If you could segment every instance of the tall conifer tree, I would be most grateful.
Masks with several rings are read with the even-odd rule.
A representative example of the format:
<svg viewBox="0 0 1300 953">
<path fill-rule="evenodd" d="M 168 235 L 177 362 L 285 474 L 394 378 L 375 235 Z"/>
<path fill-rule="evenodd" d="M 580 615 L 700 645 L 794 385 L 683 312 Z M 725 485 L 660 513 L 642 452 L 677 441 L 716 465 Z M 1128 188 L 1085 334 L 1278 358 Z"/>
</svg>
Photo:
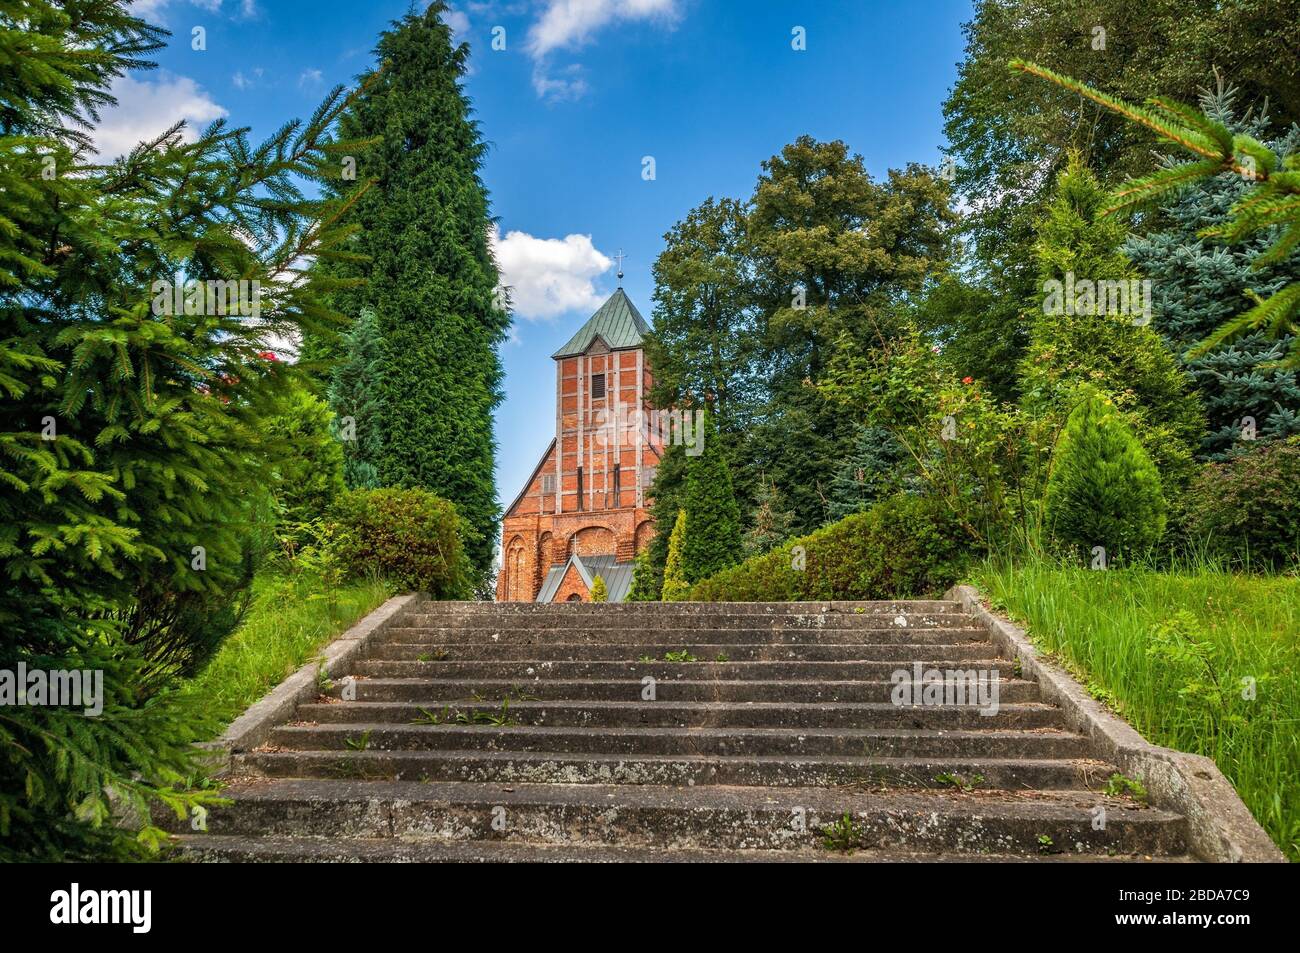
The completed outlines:
<svg viewBox="0 0 1300 953">
<path fill-rule="evenodd" d="M 376 51 L 380 64 L 366 93 L 342 119 L 343 138 L 379 140 L 356 157 L 356 182 L 374 178 L 376 185 L 358 201 L 353 221 L 361 227 L 345 249 L 366 260 L 331 261 L 327 267 L 339 276 L 366 280 L 339 293 L 338 309 L 355 318 L 365 306 L 376 312 L 381 346 L 375 397 L 379 448 L 376 463 L 380 486 L 424 487 L 452 501 L 476 538 L 467 539 L 466 549 L 480 573 L 489 569 L 499 516 L 494 483 L 495 449 L 492 416 L 502 397 L 502 372 L 498 352 L 510 320 L 493 296 L 499 276 L 489 246 L 489 200 L 480 176 L 485 147 L 460 84 L 470 52 L 466 44 L 452 45 L 451 32 L 441 18 L 447 4 L 436 0 L 422 13 L 410 12 L 381 36 Z M 309 341 L 308 355 L 318 356 L 331 348 Z"/>
</svg>

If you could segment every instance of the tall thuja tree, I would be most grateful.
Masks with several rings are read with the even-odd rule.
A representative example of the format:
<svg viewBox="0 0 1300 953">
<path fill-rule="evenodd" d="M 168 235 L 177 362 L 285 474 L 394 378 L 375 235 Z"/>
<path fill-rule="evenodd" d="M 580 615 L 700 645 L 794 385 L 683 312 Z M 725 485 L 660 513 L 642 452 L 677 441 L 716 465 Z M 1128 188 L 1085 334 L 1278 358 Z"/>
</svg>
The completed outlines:
<svg viewBox="0 0 1300 953">
<path fill-rule="evenodd" d="M 342 352 L 334 368 L 327 394 L 329 402 L 336 414 L 335 429 L 343 448 L 343 476 L 350 489 L 379 487 L 378 470 L 382 445 L 379 425 L 381 409 L 378 400 L 378 389 L 382 355 L 382 342 L 375 313 L 370 308 L 363 308 L 358 318 L 344 338 Z"/>
<path fill-rule="evenodd" d="M 294 382 L 295 370 L 268 358 L 269 342 L 329 318 L 319 299 L 328 280 L 294 270 L 303 257 L 327 257 L 343 238 L 347 203 L 303 198 L 302 184 L 318 185 L 340 168 L 328 152 L 332 128 L 347 100 L 336 89 L 307 123 L 289 123 L 263 144 L 218 122 L 188 142 L 179 124 L 109 165 L 91 164 L 75 119 L 111 102 L 108 86 L 159 45 L 162 35 L 116 3 L 31 2 L 0 12 L 0 51 L 6 95 L 0 118 L 0 481 L 0 668 L 102 670 L 102 712 L 51 705 L 0 706 L 0 857 L 66 858 L 128 853 L 137 842 L 110 822 L 110 793 L 140 817 L 151 799 L 181 811 L 210 797 L 184 790 L 195 769 L 193 742 L 210 736 L 215 725 L 173 692 L 174 678 L 197 668 L 229 625 L 229 607 L 248 580 L 251 528 L 276 460 L 265 424 Z M 139 839 L 152 843 L 161 833 L 146 826 Z"/>
<path fill-rule="evenodd" d="M 682 571 L 687 582 L 692 584 L 741 561 L 744 555 L 741 528 L 741 515 L 735 496 L 724 447 L 710 415 L 705 413 L 702 431 L 703 445 L 699 454 L 689 457 L 684 508 L 686 523 L 686 535 L 682 545 Z"/>
<path fill-rule="evenodd" d="M 1026 311 L 1032 334 L 1022 369 L 1023 407 L 1040 425 L 1037 441 L 1048 450 L 1064 424 L 1078 384 L 1091 384 L 1112 399 L 1156 464 L 1166 488 L 1175 493 L 1195 472 L 1193 456 L 1202 435 L 1203 418 L 1190 380 L 1153 326 L 1155 317 L 1146 313 L 1138 274 L 1120 249 L 1126 234 L 1123 220 L 1103 214 L 1107 196 L 1077 153 L 1057 180 L 1056 192 L 1037 228 L 1038 293 Z"/>
<path fill-rule="evenodd" d="M 1233 208 L 1248 192 L 1251 184 L 1239 174 L 1226 172 L 1187 187 L 1172 196 L 1161 212 L 1162 227 L 1146 236 L 1131 236 L 1124 249 L 1137 268 L 1152 280 L 1158 329 L 1193 377 L 1205 409 L 1208 427 L 1200 448 L 1201 457 L 1221 461 L 1246 439 L 1273 440 L 1300 432 L 1300 375 L 1293 369 L 1279 367 L 1294 342 L 1293 334 L 1273 335 L 1264 330 L 1253 330 L 1210 352 L 1188 358 L 1188 352 L 1232 318 L 1253 304 L 1252 295 L 1269 299 L 1300 273 L 1300 251 L 1261 268 L 1253 267 L 1277 237 L 1274 232 L 1264 232 L 1232 245 L 1202 235 L 1203 231 L 1224 226 Z M 1235 90 L 1220 87 L 1203 93 L 1200 102 L 1203 112 L 1234 132 L 1260 139 L 1281 155 L 1300 150 L 1300 129 L 1294 126 L 1282 140 L 1267 142 L 1268 120 L 1264 113 L 1238 120 L 1234 114 Z"/>
<path fill-rule="evenodd" d="M 817 389 L 841 334 L 848 334 L 862 350 L 878 348 L 893 335 L 897 305 L 919 290 L 949 262 L 949 229 L 955 220 L 944 181 L 917 165 L 890 171 L 884 182 L 871 179 L 860 156 L 850 154 L 844 142 L 820 142 L 804 135 L 763 163 L 748 225 L 763 323 L 763 366 L 770 382 L 764 417 L 755 429 L 746 454 L 753 469 L 766 473 L 786 493 L 795 516 L 795 532 L 807 532 L 826 521 L 829 487 L 837 466 L 852 447 L 854 422 Z"/>
<path fill-rule="evenodd" d="M 500 512 L 495 499 L 493 413 L 502 398 L 502 371 L 498 353 L 510 320 L 493 295 L 499 277 L 489 246 L 490 221 L 488 195 L 479 175 L 486 149 L 459 81 L 465 75 L 469 46 L 452 44 L 451 31 L 440 18 L 447 6 L 438 0 L 421 13 L 408 13 L 380 37 L 376 52 L 382 67 L 365 77 L 366 89 L 339 124 L 343 138 L 380 140 L 356 156 L 357 180 L 373 178 L 377 185 L 356 201 L 354 220 L 360 227 L 346 249 L 368 260 L 331 262 L 329 271 L 341 278 L 364 278 L 367 283 L 345 289 L 334 301 L 341 312 L 357 316 L 367 306 L 376 313 L 382 346 L 375 397 L 378 452 L 374 461 L 381 486 L 424 487 L 453 502 L 470 529 L 466 549 L 480 574 L 489 571 Z M 338 194 L 352 198 L 351 182 L 342 182 Z"/>
</svg>

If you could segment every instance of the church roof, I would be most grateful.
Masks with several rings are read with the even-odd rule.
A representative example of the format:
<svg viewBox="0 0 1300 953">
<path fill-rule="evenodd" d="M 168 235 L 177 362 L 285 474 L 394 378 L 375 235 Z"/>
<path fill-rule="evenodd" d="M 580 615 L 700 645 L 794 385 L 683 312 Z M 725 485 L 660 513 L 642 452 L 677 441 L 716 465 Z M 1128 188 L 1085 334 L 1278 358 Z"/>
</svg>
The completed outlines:
<svg viewBox="0 0 1300 953">
<path fill-rule="evenodd" d="M 598 336 L 612 350 L 631 348 L 641 345 L 644 336 L 651 332 L 651 328 L 620 287 L 564 345 L 551 356 L 556 359 L 584 354 Z"/>
<path fill-rule="evenodd" d="M 614 555 L 588 556 L 583 558 L 574 553 L 564 564 L 552 566 L 548 571 L 541 588 L 536 598 L 537 602 L 552 602 L 570 566 L 575 567 L 589 591 L 593 585 L 595 576 L 600 575 L 606 583 L 608 601 L 612 603 L 623 602 L 631 588 L 634 566 L 633 562 L 619 563 Z"/>
</svg>

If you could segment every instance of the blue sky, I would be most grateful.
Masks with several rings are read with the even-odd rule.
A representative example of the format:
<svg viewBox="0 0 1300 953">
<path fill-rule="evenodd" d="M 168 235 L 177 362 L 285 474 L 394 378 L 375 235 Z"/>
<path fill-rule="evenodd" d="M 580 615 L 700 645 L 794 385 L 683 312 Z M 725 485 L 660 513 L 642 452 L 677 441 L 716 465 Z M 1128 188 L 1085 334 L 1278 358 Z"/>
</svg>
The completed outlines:
<svg viewBox="0 0 1300 953">
<path fill-rule="evenodd" d="M 511 501 L 553 434 L 554 366 L 549 356 L 616 286 L 611 256 L 621 248 L 626 252 L 624 287 L 646 317 L 651 318 L 651 266 L 672 223 L 709 196 L 749 197 L 762 162 L 800 134 L 846 141 L 877 177 L 910 161 L 938 163 L 943 140 L 941 104 L 954 79 L 971 0 L 460 0 L 446 19 L 473 50 L 465 85 L 490 148 L 484 175 L 500 227 L 497 254 L 517 305 L 514 333 L 503 350 L 507 397 L 497 416 L 499 498 Z M 170 47 L 156 56 L 161 69 L 119 83 L 120 108 L 106 115 L 98 140 L 106 152 L 116 151 L 184 116 L 200 125 L 221 115 L 262 135 L 313 110 L 323 92 L 368 68 L 377 33 L 409 7 L 409 0 L 137 0 L 135 8 L 174 32 Z M 793 28 L 804 27 L 807 49 L 792 50 Z M 206 30 L 206 50 L 192 50 L 195 26 Z M 655 179 L 641 177 L 646 155 L 654 158 Z M 506 49 L 491 49 L 495 27 Z"/>
</svg>

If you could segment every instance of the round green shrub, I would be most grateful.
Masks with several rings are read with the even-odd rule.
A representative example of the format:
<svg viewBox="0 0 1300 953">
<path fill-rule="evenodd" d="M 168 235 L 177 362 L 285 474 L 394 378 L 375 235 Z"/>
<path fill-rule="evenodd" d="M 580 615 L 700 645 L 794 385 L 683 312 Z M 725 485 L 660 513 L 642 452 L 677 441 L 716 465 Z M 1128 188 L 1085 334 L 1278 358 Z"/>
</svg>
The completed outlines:
<svg viewBox="0 0 1300 953">
<path fill-rule="evenodd" d="M 370 573 L 387 579 L 404 589 L 428 592 L 434 599 L 465 599 L 472 593 L 472 573 L 464 545 L 465 526 L 452 503 L 425 490 L 389 488 L 349 490 L 337 499 L 328 524 L 329 552 L 351 577 Z"/>
<path fill-rule="evenodd" d="M 1158 472 L 1149 455 L 1110 402 L 1095 392 L 1085 392 L 1070 414 L 1056 447 L 1044 495 L 1044 512 L 1047 528 L 1056 541 L 1076 551 L 1091 552 L 1096 546 L 1104 547 L 1108 558 L 1136 558 L 1148 553 L 1164 534 L 1167 509 Z"/>
<path fill-rule="evenodd" d="M 973 546 L 971 538 L 948 506 L 938 499 L 898 494 L 763 555 L 753 557 L 697 583 L 689 593 L 692 601 L 788 601 L 906 599 L 940 594 L 957 581 Z"/>
<path fill-rule="evenodd" d="M 1234 564 L 1259 569 L 1283 569 L 1300 561 L 1300 436 L 1281 442 L 1263 443 L 1224 462 L 1208 464 L 1191 483 L 1184 501 L 1186 533 L 1190 545 Z"/>
</svg>

